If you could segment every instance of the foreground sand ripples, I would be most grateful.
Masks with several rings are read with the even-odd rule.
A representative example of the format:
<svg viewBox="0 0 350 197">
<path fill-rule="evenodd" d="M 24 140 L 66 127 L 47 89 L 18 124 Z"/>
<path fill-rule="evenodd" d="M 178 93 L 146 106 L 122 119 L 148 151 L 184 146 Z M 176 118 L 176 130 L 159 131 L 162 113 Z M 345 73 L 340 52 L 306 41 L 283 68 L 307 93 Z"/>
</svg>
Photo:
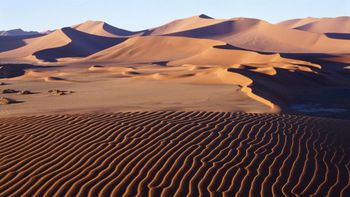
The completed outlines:
<svg viewBox="0 0 350 197">
<path fill-rule="evenodd" d="M 218 195 L 265 196 L 285 196 L 297 195 L 308 196 L 313 194 L 319 196 L 350 196 L 350 174 L 349 134 L 346 133 L 350 125 L 344 121 L 285 115 L 232 113 L 198 112 L 133 112 L 128 113 L 62 115 L 40 116 L 0 119 L 0 196 L 112 196 L 133 196 L 137 195 L 148 196 Z"/>
</svg>

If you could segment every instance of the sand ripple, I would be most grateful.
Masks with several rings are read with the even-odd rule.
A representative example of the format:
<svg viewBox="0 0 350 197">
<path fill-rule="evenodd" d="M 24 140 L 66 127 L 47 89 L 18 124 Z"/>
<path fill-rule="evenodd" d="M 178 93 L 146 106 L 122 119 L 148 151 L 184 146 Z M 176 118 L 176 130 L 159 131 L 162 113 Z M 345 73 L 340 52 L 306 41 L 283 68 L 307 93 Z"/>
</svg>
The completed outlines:
<svg viewBox="0 0 350 197">
<path fill-rule="evenodd" d="M 236 194 L 243 196 L 292 196 L 296 195 L 307 196 L 350 196 L 350 172 L 349 135 L 345 133 L 350 127 L 347 123 L 335 120 L 283 115 L 234 113 L 196 112 L 133 112 L 128 113 L 62 115 L 40 116 L 0 119 L 0 196 L 140 196 L 198 196 L 217 195 L 232 196 Z"/>
</svg>

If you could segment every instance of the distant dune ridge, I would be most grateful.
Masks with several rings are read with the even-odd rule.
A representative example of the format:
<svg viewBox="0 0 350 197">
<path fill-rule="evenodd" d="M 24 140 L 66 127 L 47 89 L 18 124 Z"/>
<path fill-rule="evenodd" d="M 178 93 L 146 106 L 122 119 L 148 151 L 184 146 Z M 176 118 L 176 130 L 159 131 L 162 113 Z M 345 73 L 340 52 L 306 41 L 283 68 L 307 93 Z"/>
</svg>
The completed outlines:
<svg viewBox="0 0 350 197">
<path fill-rule="evenodd" d="M 21 29 L 15 29 L 11 30 L 5 31 L 0 31 L 0 36 L 26 36 L 41 35 L 41 33 L 34 31 L 25 31 Z"/>
<path fill-rule="evenodd" d="M 193 17 L 177 20 L 161 26 L 147 30 L 136 32 L 129 31 L 117 28 L 100 21 L 87 21 L 84 23 L 72 26 L 72 29 L 96 36 L 109 37 L 129 37 L 155 35 L 159 35 L 163 36 L 167 35 L 181 37 L 198 38 L 202 38 L 222 41 L 233 46 L 248 50 L 281 53 L 317 53 L 336 54 L 349 52 L 350 41 L 345 39 L 342 40 L 330 38 L 323 33 L 336 33 L 341 34 L 350 33 L 350 22 L 349 17 L 329 18 L 324 18 L 320 19 L 314 18 L 298 19 L 282 22 L 278 24 L 271 24 L 265 21 L 247 18 L 219 19 L 215 19 L 205 15 L 201 15 Z M 44 34 L 40 37 L 33 39 L 24 40 L 25 46 L 5 52 L 0 53 L 0 59 L 14 58 L 19 59 L 28 58 L 37 52 L 46 48 L 62 47 L 68 45 L 69 43 L 85 36 L 83 33 L 78 37 L 72 38 L 65 32 L 61 31 L 69 28 L 63 28 L 62 30 L 57 30 L 47 35 Z M 75 54 L 79 49 L 89 50 L 95 46 L 86 42 L 76 49 Z M 23 33 L 17 33 L 13 35 L 23 35 Z M 11 33 L 7 32 L 2 35 L 8 35 Z M 39 43 L 46 43 L 45 47 Z M 100 51 L 106 48 L 98 48 Z M 73 57 L 81 57 L 78 55 Z"/>
<path fill-rule="evenodd" d="M 350 192 L 350 173 L 349 134 L 345 126 L 350 123 L 344 121 L 296 116 L 263 114 L 192 112 L 135 112 L 130 113 L 62 115 L 10 118 L 0 119 L 1 132 L 0 195 L 5 196 L 89 196 L 186 196 L 198 196 L 217 195 L 232 196 L 236 194 L 242 196 L 288 196 L 292 195 L 311 196 L 348 196 Z"/>
<path fill-rule="evenodd" d="M 92 54 L 96 52 L 112 46 L 125 40 L 121 38 L 112 38 L 99 36 L 82 32 L 69 27 L 67 28 L 59 29 L 47 35 L 36 38 L 24 40 L 29 44 L 15 50 L 11 50 L 3 53 L 1 56 L 14 59 L 19 58 L 23 58 L 26 60 L 32 60 L 37 59 L 45 61 L 57 61 L 56 58 L 71 57 L 84 57 Z"/>
<path fill-rule="evenodd" d="M 350 33 L 350 17 L 346 16 L 342 17 L 332 18 L 314 18 L 296 19 L 285 21 L 278 24 L 289 28 L 318 33 Z"/>
<path fill-rule="evenodd" d="M 137 32 L 133 32 L 117 28 L 110 25 L 104 22 L 100 21 L 86 21 L 86 22 L 76 25 L 75 25 L 71 27 L 79 31 L 95 35 L 99 36 L 110 37 L 120 37 L 136 35 L 138 34 Z"/>
</svg>

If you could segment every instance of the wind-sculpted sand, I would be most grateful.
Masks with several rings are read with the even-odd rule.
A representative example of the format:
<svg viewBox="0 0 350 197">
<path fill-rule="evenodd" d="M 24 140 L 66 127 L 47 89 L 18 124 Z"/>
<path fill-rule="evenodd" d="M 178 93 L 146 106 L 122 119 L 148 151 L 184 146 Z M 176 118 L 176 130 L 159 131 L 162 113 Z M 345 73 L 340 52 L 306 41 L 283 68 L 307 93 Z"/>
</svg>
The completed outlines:
<svg viewBox="0 0 350 197">
<path fill-rule="evenodd" d="M 205 15 L 200 15 L 178 20 L 156 27 L 134 32 L 118 28 L 101 21 L 91 21 L 42 33 L 19 30 L 0 31 L 0 196 L 196 196 L 350 196 L 350 17 L 296 19 L 274 24 L 262 20 L 249 18 L 215 19 Z"/>
<path fill-rule="evenodd" d="M 240 196 L 295 196 L 350 196 L 350 180 L 349 127 L 349 122 L 288 115 L 205 112 L 160 112 L 145 112 L 63 115 L 38 116 L 0 119 L 0 196 L 160 196 L 198 196 L 217 195 L 232 196 L 236 194 Z"/>
</svg>

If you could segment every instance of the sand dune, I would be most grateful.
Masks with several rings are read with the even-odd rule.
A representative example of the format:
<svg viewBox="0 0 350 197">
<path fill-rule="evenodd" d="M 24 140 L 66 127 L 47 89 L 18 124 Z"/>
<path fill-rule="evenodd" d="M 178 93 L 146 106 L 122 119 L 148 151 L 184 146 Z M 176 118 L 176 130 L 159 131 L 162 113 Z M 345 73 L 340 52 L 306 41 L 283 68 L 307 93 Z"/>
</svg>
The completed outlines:
<svg viewBox="0 0 350 197">
<path fill-rule="evenodd" d="M 329 18 L 315 18 L 297 19 L 286 21 L 280 23 L 278 24 L 289 28 L 318 33 L 350 33 L 350 17 L 347 17 L 343 16 L 345 17 Z"/>
<path fill-rule="evenodd" d="M 90 34 L 106 37 L 120 37 L 131 36 L 139 34 L 141 34 L 137 32 L 133 32 L 117 28 L 106 23 L 101 21 L 86 21 L 86 22 L 76 25 L 72 26 L 72 28 L 76 29 L 76 30 Z"/>
<path fill-rule="evenodd" d="M 250 18 L 215 19 L 205 15 L 200 15 L 174 21 L 164 25 L 138 32 L 133 32 L 117 28 L 101 21 L 90 21 L 77 25 L 60 29 L 42 36 L 0 36 L 0 101 L 0 196 L 346 196 L 350 196 L 350 102 L 350 37 L 348 17 L 295 19 L 277 24 Z M 330 117 L 326 118 L 311 117 L 306 115 Z"/>
<path fill-rule="evenodd" d="M 146 35 L 162 35 L 189 30 L 203 27 L 220 23 L 221 22 L 226 21 L 222 19 L 214 19 L 208 16 L 203 14 L 204 15 L 195 16 L 183 19 L 179 19 L 166 24 L 159 27 L 153 28 L 149 30 L 146 33 Z"/>
<path fill-rule="evenodd" d="M 214 19 L 204 15 L 200 15 L 171 22 L 162 26 L 144 31 L 137 32 L 133 32 L 116 28 L 106 23 L 98 21 L 90 21 L 68 28 L 59 29 L 45 36 L 37 38 L 22 40 L 5 42 L 1 50 L 0 57 L 1 60 L 20 60 L 39 61 L 43 60 L 50 61 L 59 61 L 56 59 L 61 59 L 66 62 L 66 58 L 79 58 L 88 56 L 115 45 L 115 49 L 120 49 L 116 45 L 123 41 L 121 37 L 125 39 L 132 37 L 136 37 L 142 39 L 146 35 L 152 35 L 197 38 L 224 42 L 221 45 L 229 44 L 242 49 L 263 52 L 294 53 L 312 53 L 337 54 L 348 53 L 350 50 L 350 41 L 344 33 L 339 33 L 335 26 L 347 31 L 343 26 L 349 24 L 346 17 L 340 18 L 316 20 L 317 19 L 307 19 L 300 21 L 285 22 L 285 25 L 281 24 L 274 25 L 262 20 L 247 18 L 236 18 L 227 20 L 221 19 Z M 297 26 L 295 25 L 305 25 L 311 24 L 317 28 L 332 28 L 337 34 L 322 34 L 288 28 L 287 25 Z M 178 50 L 174 46 L 162 52 Z M 138 45 L 137 39 L 133 39 L 129 43 L 129 45 L 133 42 Z M 148 53 L 149 58 L 153 56 L 157 57 L 158 54 L 154 54 Z M 147 46 L 152 51 L 152 43 Z M 119 37 L 119 39 L 114 40 L 110 37 Z M 10 42 L 12 46 L 7 46 Z M 135 61 L 130 58 L 130 62 Z"/>
<path fill-rule="evenodd" d="M 243 196 L 282 196 L 287 195 L 346 196 L 350 195 L 349 168 L 349 136 L 346 132 L 349 127 L 348 123 L 337 120 L 312 118 L 299 116 L 237 113 L 181 112 L 136 112 L 132 113 L 63 115 L 42 116 L 0 119 L 1 130 L 0 135 L 2 140 L 0 152 L 0 196 L 51 196 L 55 195 L 76 196 L 148 196 L 194 196 L 219 195 L 232 196 L 236 194 Z"/>
<path fill-rule="evenodd" d="M 154 36 L 147 36 L 145 37 L 138 37 L 129 39 L 125 42 L 95 54 L 87 58 L 87 60 L 96 61 L 102 61 L 125 62 L 155 62 L 175 60 L 194 55 L 203 51 L 214 45 L 221 45 L 225 43 L 217 41 L 209 40 L 205 40 L 186 38 L 176 37 Z"/>
<path fill-rule="evenodd" d="M 11 59 L 35 60 L 37 59 L 47 61 L 57 61 L 58 58 L 73 57 L 84 57 L 90 55 L 99 51 L 107 48 L 124 41 L 124 38 L 111 38 L 99 36 L 94 35 L 81 32 L 71 28 L 62 28 L 64 29 L 57 30 L 45 36 L 28 40 L 27 44 L 22 47 L 17 49 L 4 52 L 0 54 L 0 58 Z"/>
<path fill-rule="evenodd" d="M 313 22 L 321 20 L 319 19 L 321 18 L 308 17 L 307 18 L 295 19 L 294 19 L 283 21 L 279 23 L 277 23 L 278 25 L 292 29 L 308 24 Z"/>
<path fill-rule="evenodd" d="M 5 51 L 7 52 L 1 53 L 0 54 L 0 58 L 14 59 L 18 58 L 22 58 L 33 59 L 32 55 L 36 52 L 45 49 L 58 47 L 66 45 L 71 41 L 63 32 L 62 30 L 57 30 L 45 36 L 28 40 L 27 39 L 26 45 L 22 47 L 15 50 Z"/>
<path fill-rule="evenodd" d="M 319 65 L 303 61 L 284 58 L 277 54 L 262 54 L 250 51 L 240 50 L 228 45 L 223 42 L 204 39 L 198 39 L 169 36 L 145 36 L 130 39 L 116 46 L 95 54 L 80 61 L 85 62 L 105 62 L 124 64 L 132 64 L 139 63 L 148 64 L 164 64 L 168 66 L 172 66 L 170 70 L 166 68 L 160 69 L 149 67 L 145 69 L 139 68 L 125 73 L 123 69 L 120 73 L 124 76 L 138 78 L 148 78 L 158 80 L 163 80 L 178 79 L 185 83 L 214 84 L 224 84 L 239 85 L 244 93 L 250 97 L 268 106 L 272 109 L 276 108 L 275 103 L 265 99 L 269 91 L 261 91 L 256 94 L 256 89 L 252 90 L 251 86 L 256 83 L 256 77 L 236 72 L 237 71 L 229 68 L 236 68 L 239 70 L 249 70 L 266 75 L 277 75 L 277 69 L 289 71 L 312 72 L 321 68 Z M 119 71 L 115 69 L 98 68 L 90 67 L 89 71 L 105 71 L 114 73 Z M 199 66 L 212 66 L 205 69 L 198 69 Z M 188 68 L 187 65 L 194 65 Z"/>
<path fill-rule="evenodd" d="M 67 45 L 60 47 L 45 49 L 38 51 L 33 54 L 37 58 L 42 60 L 51 61 L 56 61 L 60 58 L 75 57 L 86 57 L 100 51 L 110 47 L 119 44 L 127 39 L 121 38 L 112 38 L 97 36 L 90 34 L 88 34 L 68 28 L 63 28 L 62 31 L 71 41 Z"/>
<path fill-rule="evenodd" d="M 234 46 L 246 49 L 258 51 L 292 53 L 345 53 L 349 51 L 350 41 L 342 41 L 331 39 L 324 35 L 292 29 L 285 28 L 278 25 L 274 25 L 262 20 L 245 18 L 237 18 L 212 25 L 205 26 L 200 28 L 194 28 L 189 30 L 168 34 L 166 35 L 200 38 L 204 38 L 218 40 L 225 42 Z"/>
<path fill-rule="evenodd" d="M 62 45 L 68 44 L 67 37 L 72 40 L 71 35 L 64 35 L 67 33 L 62 31 L 66 30 L 67 32 L 69 28 L 65 28 L 52 31 L 48 31 L 43 33 L 33 32 L 26 32 L 22 30 L 0 31 L 0 53 L 3 52 L 19 48 L 28 45 L 30 45 L 22 49 L 10 52 L 0 56 L 0 57 L 15 58 L 26 56 L 30 55 L 38 51 L 43 49 L 42 44 L 39 43 L 46 43 L 45 48 L 54 48 Z M 114 27 L 106 23 L 99 21 L 87 21 L 77 25 L 72 26 L 72 29 L 89 34 L 97 36 L 108 37 L 126 37 L 134 35 L 139 35 L 139 33 L 125 30 Z M 41 39 L 28 39 L 31 38 L 39 37 L 42 36 L 46 36 Z M 84 48 L 88 48 L 92 46 L 84 46 Z M 86 37 L 86 35 L 81 35 L 82 37 Z M 76 35 L 74 39 L 77 39 Z"/>
<path fill-rule="evenodd" d="M 277 54 L 262 54 L 245 50 L 241 50 L 229 45 L 224 42 L 207 39 L 199 39 L 171 36 L 147 36 L 141 37 L 132 38 L 120 44 L 92 55 L 81 61 L 109 62 L 122 63 L 147 63 L 168 62 L 168 65 L 181 65 L 185 64 L 204 65 L 227 65 L 243 63 L 267 63 L 276 61 L 277 62 L 288 62 L 305 63 L 305 62 L 283 58 Z"/>
<path fill-rule="evenodd" d="M 28 40 L 31 40 L 31 38 L 37 38 L 35 37 L 45 36 L 40 34 L 39 35 L 35 35 L 19 36 L 0 36 L 0 53 L 16 49 L 22 47 L 26 45 Z"/>
<path fill-rule="evenodd" d="M 0 41 L 0 62 L 15 62 L 14 70 L 9 69 L 9 65 L 0 68 L 1 78 L 15 78 L 13 80 L 30 80 L 52 82 L 51 77 L 64 77 L 69 76 L 66 81 L 88 81 L 92 83 L 99 80 L 120 79 L 124 78 L 153 80 L 162 84 L 170 81 L 180 85 L 189 84 L 231 86 L 234 93 L 243 93 L 273 109 L 280 108 L 289 112 L 298 104 L 315 104 L 320 105 L 322 110 L 329 110 L 348 111 L 341 114 L 349 113 L 348 95 L 349 81 L 347 75 L 349 71 L 348 58 L 350 51 L 350 44 L 349 33 L 317 33 L 297 28 L 311 24 L 316 29 L 320 28 L 329 29 L 339 32 L 336 26 L 343 27 L 346 31 L 347 17 L 317 19 L 317 18 L 300 19 L 283 22 L 279 24 L 271 24 L 265 21 L 251 18 L 216 19 L 203 15 L 191 17 L 177 20 L 161 26 L 138 32 L 133 32 L 113 27 L 104 22 L 96 21 L 90 21 L 74 26 L 57 30 L 47 35 L 34 38 L 29 38 L 12 41 Z M 321 96 L 323 89 L 343 96 L 337 97 L 337 103 L 333 103 L 331 97 Z M 18 68 L 18 63 L 24 63 L 49 66 L 54 70 L 44 70 L 39 66 Z M 2 45 L 1 42 L 14 44 Z"/>
</svg>

